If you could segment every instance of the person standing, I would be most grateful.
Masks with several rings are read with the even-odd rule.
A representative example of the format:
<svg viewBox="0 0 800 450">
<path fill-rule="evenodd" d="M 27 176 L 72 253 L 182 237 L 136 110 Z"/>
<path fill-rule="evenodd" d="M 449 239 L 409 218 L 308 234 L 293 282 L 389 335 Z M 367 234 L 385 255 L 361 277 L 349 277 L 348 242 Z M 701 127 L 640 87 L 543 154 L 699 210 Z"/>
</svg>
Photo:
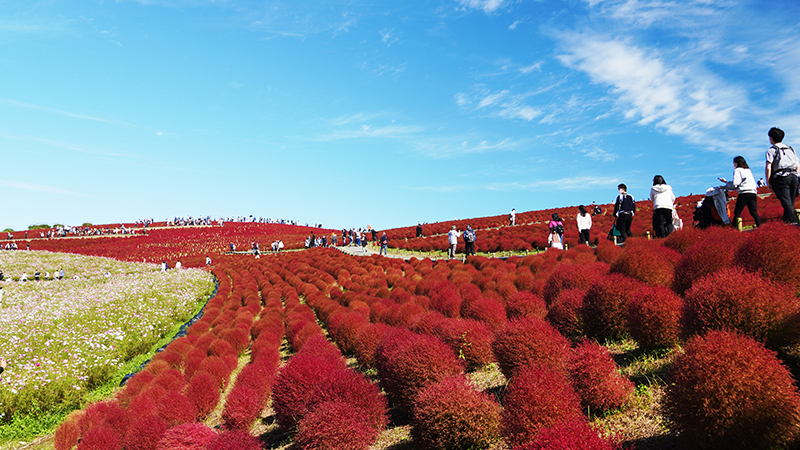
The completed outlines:
<svg viewBox="0 0 800 450">
<path fill-rule="evenodd" d="M 664 238 L 673 232 L 673 217 L 674 203 L 676 199 L 671 186 L 667 184 L 661 175 L 656 175 L 653 180 L 653 185 L 650 192 L 650 198 L 653 204 L 653 216 L 652 218 L 655 237 L 660 238 Z"/>
<path fill-rule="evenodd" d="M 453 225 L 448 235 L 448 258 L 451 259 L 455 257 L 457 245 L 458 235 L 459 234 L 457 230 L 456 225 Z"/>
<path fill-rule="evenodd" d="M 794 203 L 798 189 L 798 173 L 800 166 L 797 156 L 793 148 L 782 143 L 785 133 L 781 130 L 774 127 L 769 130 L 768 134 L 771 146 L 766 152 L 766 159 L 765 174 L 769 188 L 773 191 L 783 207 L 783 219 L 786 223 L 797 224 L 798 220 L 794 208 Z"/>
<path fill-rule="evenodd" d="M 475 247 L 476 235 L 474 231 L 469 224 L 464 232 L 463 237 L 465 244 L 465 250 L 466 256 L 475 255 Z"/>
<path fill-rule="evenodd" d="M 513 207 L 509 215 L 509 225 L 511 226 L 515 226 L 516 224 L 516 212 L 514 208 Z"/>
<path fill-rule="evenodd" d="M 382 255 L 387 256 L 388 238 L 385 232 L 383 232 L 379 240 L 380 248 L 379 254 Z"/>
<path fill-rule="evenodd" d="M 418 222 L 418 224 L 416 227 L 416 237 L 422 237 L 423 233 L 421 223 Z"/>
<path fill-rule="evenodd" d="M 753 218 L 757 227 L 761 226 L 761 220 L 757 210 L 757 184 L 751 171 L 744 157 L 738 156 L 733 159 L 734 174 L 732 180 L 728 181 L 724 178 L 718 178 L 721 182 L 726 183 L 725 188 L 728 190 L 737 190 L 738 193 L 733 216 L 732 225 L 737 226 L 738 221 L 745 206 L 747 206 L 748 210 Z"/>
<path fill-rule="evenodd" d="M 628 237 L 632 236 L 631 229 L 632 219 L 635 214 L 635 210 L 636 208 L 633 196 L 627 193 L 627 186 L 624 184 L 618 184 L 618 190 L 619 194 L 616 200 L 614 208 L 614 215 L 616 218 L 616 226 L 620 233 L 620 242 L 624 242 Z"/>
<path fill-rule="evenodd" d="M 584 243 L 589 246 L 591 246 L 590 235 L 590 231 L 592 224 L 592 217 L 587 211 L 584 205 L 579 205 L 579 213 L 576 219 L 579 235 L 580 243 Z"/>
</svg>

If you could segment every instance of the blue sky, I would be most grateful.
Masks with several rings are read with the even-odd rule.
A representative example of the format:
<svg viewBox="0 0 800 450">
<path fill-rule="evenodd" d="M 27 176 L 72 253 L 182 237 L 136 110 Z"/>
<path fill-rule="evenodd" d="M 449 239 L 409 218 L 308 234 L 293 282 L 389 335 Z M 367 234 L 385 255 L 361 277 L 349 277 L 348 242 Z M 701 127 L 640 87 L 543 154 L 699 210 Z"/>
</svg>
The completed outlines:
<svg viewBox="0 0 800 450">
<path fill-rule="evenodd" d="M 379 228 L 531 210 L 613 200 L 621 181 L 637 199 L 647 198 L 654 174 L 662 174 L 678 195 L 703 192 L 721 176 L 730 177 L 732 156 L 743 154 L 760 177 L 769 126 L 785 129 L 786 143 L 800 147 L 800 3 L 795 1 L 481 0 L 378 1 L 74 1 L 48 0 L 37 2 L 0 1 L 0 228 L 22 229 L 36 223 L 105 223 L 195 215 L 218 217 L 244 215 L 292 219 L 336 228 L 369 225 Z"/>
</svg>

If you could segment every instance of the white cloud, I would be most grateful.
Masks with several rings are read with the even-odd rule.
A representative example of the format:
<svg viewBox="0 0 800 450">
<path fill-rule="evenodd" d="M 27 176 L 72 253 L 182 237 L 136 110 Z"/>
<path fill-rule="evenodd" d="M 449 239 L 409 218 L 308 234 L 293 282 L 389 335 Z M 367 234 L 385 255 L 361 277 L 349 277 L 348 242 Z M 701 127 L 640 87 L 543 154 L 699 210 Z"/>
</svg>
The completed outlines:
<svg viewBox="0 0 800 450">
<path fill-rule="evenodd" d="M 522 73 L 526 75 L 529 74 L 534 71 L 538 71 L 541 72 L 541 67 L 543 63 L 544 62 L 540 61 L 536 63 L 529 66 L 522 67 L 518 70 Z"/>
<path fill-rule="evenodd" d="M 485 13 L 490 14 L 492 13 L 502 6 L 505 0 L 457 0 L 461 5 L 467 8 L 479 9 L 484 11 Z"/>
<path fill-rule="evenodd" d="M 596 9 L 598 13 L 634 26 L 647 27 L 652 26 L 665 27 L 677 25 L 684 27 L 692 27 L 701 26 L 708 23 L 709 19 L 713 17 L 732 5 L 734 0 L 684 0 L 680 1 L 638 0 L 584 0 L 592 9 Z"/>
<path fill-rule="evenodd" d="M 2 186 L 13 189 L 57 194 L 70 195 L 78 195 L 75 193 L 65 189 L 46 185 L 27 183 L 22 183 L 6 180 L 0 180 L 0 186 Z"/>
<path fill-rule="evenodd" d="M 369 125 L 363 124 L 357 129 L 353 130 L 336 130 L 326 135 L 320 136 L 317 140 L 324 141 L 329 141 L 349 139 L 376 138 L 401 138 L 410 136 L 424 131 L 424 128 L 415 126 L 396 126 L 392 125 L 381 127 L 373 127 Z"/>
<path fill-rule="evenodd" d="M 624 41 L 600 38 L 588 35 L 576 34 L 565 37 L 563 41 L 568 51 L 558 57 L 565 66 L 585 72 L 594 83 L 610 87 L 627 119 L 637 119 L 641 125 L 654 125 L 672 134 L 684 136 L 697 143 L 706 139 L 706 131 L 732 124 L 734 109 L 744 105 L 747 101 L 741 90 L 705 72 L 697 61 L 677 62 L 660 57 L 657 51 L 636 46 Z"/>
<path fill-rule="evenodd" d="M 514 30 L 516 29 L 518 25 L 523 21 L 520 20 L 518 20 L 509 25 L 508 29 L 513 31 Z"/>
</svg>

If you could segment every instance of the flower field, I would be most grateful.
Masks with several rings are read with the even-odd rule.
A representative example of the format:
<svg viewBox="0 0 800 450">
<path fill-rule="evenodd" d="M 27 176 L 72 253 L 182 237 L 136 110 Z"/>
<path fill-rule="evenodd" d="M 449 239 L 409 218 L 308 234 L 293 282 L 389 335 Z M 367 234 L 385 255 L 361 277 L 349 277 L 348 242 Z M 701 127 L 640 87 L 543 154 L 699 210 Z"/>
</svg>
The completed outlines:
<svg viewBox="0 0 800 450">
<path fill-rule="evenodd" d="M 800 398 L 792 370 L 797 370 L 800 339 L 800 229 L 779 224 L 770 224 L 747 234 L 729 228 L 685 229 L 663 240 L 631 239 L 623 249 L 603 240 L 595 249 L 584 246 L 505 260 L 473 256 L 464 261 L 348 256 L 332 248 L 254 257 L 221 255 L 213 270 L 221 285 L 201 318 L 114 395 L 70 415 L 56 430 L 53 442 L 55 449 L 280 449 L 476 448 L 505 449 L 790 448 L 800 435 Z"/>
<path fill-rule="evenodd" d="M 170 329 L 190 318 L 213 290 L 213 281 L 207 272 L 195 270 L 174 270 L 163 273 L 153 264 L 123 262 L 110 259 L 35 251 L 0 252 L 0 265 L 6 278 L 19 280 L 25 272 L 31 282 L 9 281 L 1 283 L 3 294 L 0 304 L 0 345 L 3 357 L 10 361 L 11 369 L 2 374 L 0 386 L 0 422 L 10 423 L 13 417 L 80 404 L 86 390 L 105 383 L 127 360 L 146 351 Z M 52 276 L 62 268 L 66 274 L 62 280 L 44 279 L 47 271 Z M 41 271 L 41 279 L 33 282 L 33 273 Z"/>
</svg>

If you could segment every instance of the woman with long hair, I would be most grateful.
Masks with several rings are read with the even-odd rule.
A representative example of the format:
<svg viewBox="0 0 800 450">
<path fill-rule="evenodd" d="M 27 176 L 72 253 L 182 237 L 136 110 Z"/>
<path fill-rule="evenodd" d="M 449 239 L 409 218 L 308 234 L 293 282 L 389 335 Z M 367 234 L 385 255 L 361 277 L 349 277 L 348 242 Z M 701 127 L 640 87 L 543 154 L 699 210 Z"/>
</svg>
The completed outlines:
<svg viewBox="0 0 800 450">
<path fill-rule="evenodd" d="M 667 184 L 661 175 L 656 175 L 653 180 L 653 185 L 650 192 L 650 197 L 653 204 L 653 225 L 655 237 L 662 238 L 667 237 L 673 230 L 673 211 L 676 198 L 671 187 Z"/>
<path fill-rule="evenodd" d="M 761 220 L 757 210 L 757 184 L 751 171 L 744 157 L 738 156 L 733 159 L 734 174 L 733 180 L 728 181 L 724 178 L 718 178 L 721 182 L 726 183 L 724 187 L 728 190 L 737 190 L 738 194 L 731 223 L 735 227 L 746 205 L 754 220 L 756 227 L 760 226 Z"/>
<path fill-rule="evenodd" d="M 590 230 L 592 225 L 592 221 L 591 214 L 588 213 L 584 205 L 579 205 L 579 213 L 576 219 L 580 242 L 585 244 L 591 246 L 590 235 Z"/>
</svg>

